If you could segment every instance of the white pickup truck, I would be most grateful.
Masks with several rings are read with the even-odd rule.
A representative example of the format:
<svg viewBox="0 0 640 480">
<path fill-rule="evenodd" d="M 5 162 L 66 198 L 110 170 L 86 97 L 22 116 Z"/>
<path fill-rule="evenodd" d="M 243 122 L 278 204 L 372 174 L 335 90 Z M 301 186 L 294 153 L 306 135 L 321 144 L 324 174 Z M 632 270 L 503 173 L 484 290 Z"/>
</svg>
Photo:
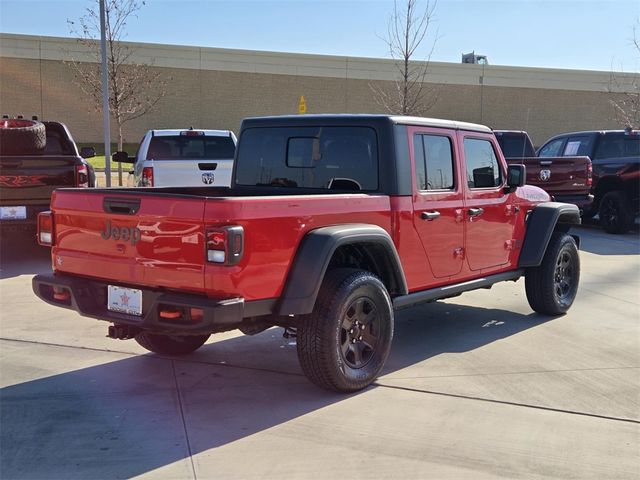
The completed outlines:
<svg viewBox="0 0 640 480">
<path fill-rule="evenodd" d="M 186 130 L 149 130 L 143 138 L 135 157 L 131 157 L 125 152 L 116 152 L 112 157 L 115 162 L 133 163 L 133 185 L 140 187 L 179 186 L 230 186 L 233 162 L 237 140 L 233 132 L 226 130 L 196 130 L 191 128 Z"/>
</svg>

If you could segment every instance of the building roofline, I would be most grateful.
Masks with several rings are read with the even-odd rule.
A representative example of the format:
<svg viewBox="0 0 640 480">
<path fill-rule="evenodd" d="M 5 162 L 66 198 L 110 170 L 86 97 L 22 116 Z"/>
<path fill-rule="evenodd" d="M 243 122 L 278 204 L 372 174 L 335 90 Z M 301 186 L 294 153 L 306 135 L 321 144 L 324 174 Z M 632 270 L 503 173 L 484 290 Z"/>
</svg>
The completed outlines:
<svg viewBox="0 0 640 480">
<path fill-rule="evenodd" d="M 130 64 L 149 64 L 156 67 L 282 75 L 322 77 L 375 81 L 395 81 L 397 73 L 394 60 L 376 58 L 278 52 L 132 42 L 123 42 L 133 49 Z M 426 82 L 438 84 L 486 86 L 603 92 L 610 90 L 631 93 L 639 75 L 631 73 L 615 72 L 616 85 L 612 85 L 611 78 L 612 72 L 547 68 L 465 64 L 430 61 Z M 93 51 L 72 38 L 0 33 L 0 57 L 59 61 L 70 60 L 96 62 L 98 58 Z"/>
</svg>

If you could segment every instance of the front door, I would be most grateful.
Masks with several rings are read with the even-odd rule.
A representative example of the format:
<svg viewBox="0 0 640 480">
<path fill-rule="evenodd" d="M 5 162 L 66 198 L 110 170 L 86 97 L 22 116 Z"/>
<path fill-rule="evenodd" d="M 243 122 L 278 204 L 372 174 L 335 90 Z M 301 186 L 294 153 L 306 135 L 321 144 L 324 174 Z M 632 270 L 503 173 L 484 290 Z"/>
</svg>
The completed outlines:
<svg viewBox="0 0 640 480">
<path fill-rule="evenodd" d="M 510 251 L 514 248 L 513 232 L 516 216 L 511 214 L 514 207 L 511 194 L 505 193 L 506 166 L 498 153 L 498 149 L 492 135 L 467 132 L 459 132 L 459 148 L 464 151 L 466 170 L 465 216 L 466 234 L 466 256 L 470 269 L 474 271 L 493 268 L 508 263 Z"/>
<path fill-rule="evenodd" d="M 454 276 L 461 271 L 463 262 L 464 223 L 463 199 L 464 193 L 456 167 L 457 153 L 455 131 L 417 127 L 409 129 L 413 151 L 415 179 L 414 184 L 414 224 L 423 245 L 433 277 L 442 278 Z"/>
</svg>

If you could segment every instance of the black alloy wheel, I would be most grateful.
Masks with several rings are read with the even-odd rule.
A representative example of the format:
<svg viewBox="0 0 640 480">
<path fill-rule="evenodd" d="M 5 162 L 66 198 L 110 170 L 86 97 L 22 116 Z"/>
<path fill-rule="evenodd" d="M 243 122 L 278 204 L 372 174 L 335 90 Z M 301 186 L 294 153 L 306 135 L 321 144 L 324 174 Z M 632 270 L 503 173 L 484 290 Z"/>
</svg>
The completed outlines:
<svg viewBox="0 0 640 480">
<path fill-rule="evenodd" d="M 342 323 L 341 330 L 340 349 L 342 357 L 346 364 L 350 367 L 356 369 L 366 366 L 373 357 L 378 344 L 378 337 L 380 330 L 380 320 L 378 312 L 372 299 L 365 297 L 360 297 L 352 302 L 347 308 Z"/>
<path fill-rule="evenodd" d="M 560 253 L 557 260 L 554 278 L 555 293 L 559 303 L 565 303 L 572 292 L 572 288 L 575 278 L 572 257 L 569 251 L 565 248 Z"/>
</svg>

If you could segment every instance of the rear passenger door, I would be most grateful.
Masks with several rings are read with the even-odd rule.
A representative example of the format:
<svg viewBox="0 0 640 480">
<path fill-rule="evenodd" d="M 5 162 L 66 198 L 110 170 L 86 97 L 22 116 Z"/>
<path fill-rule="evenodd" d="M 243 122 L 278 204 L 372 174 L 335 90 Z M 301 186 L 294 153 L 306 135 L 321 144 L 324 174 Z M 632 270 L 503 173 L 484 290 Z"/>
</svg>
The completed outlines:
<svg viewBox="0 0 640 480">
<path fill-rule="evenodd" d="M 513 233 L 515 222 L 513 196 L 504 192 L 506 167 L 500 160 L 499 149 L 492 136 L 474 132 L 462 132 L 458 133 L 460 149 L 464 152 L 466 170 L 465 219 L 466 231 L 465 237 L 466 255 L 470 269 L 474 271 L 493 268 L 508 263 L 510 252 L 514 247 Z"/>
<path fill-rule="evenodd" d="M 413 201 L 414 205 L 414 225 L 421 239 L 433 275 L 437 278 L 444 278 L 456 275 L 461 271 L 463 262 L 464 228 L 463 191 L 456 165 L 457 153 L 455 131 L 416 127 L 409 129 L 414 171 Z"/>
</svg>

